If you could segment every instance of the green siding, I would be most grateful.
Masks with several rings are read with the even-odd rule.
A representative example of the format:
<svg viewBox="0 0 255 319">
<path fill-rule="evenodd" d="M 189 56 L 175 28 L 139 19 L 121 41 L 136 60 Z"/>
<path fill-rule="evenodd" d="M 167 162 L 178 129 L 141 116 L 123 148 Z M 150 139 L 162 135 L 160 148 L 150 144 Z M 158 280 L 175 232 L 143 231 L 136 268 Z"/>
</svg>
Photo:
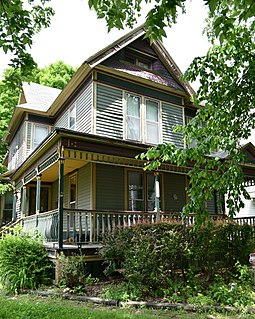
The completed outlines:
<svg viewBox="0 0 255 319">
<path fill-rule="evenodd" d="M 123 114 L 122 95 L 122 91 L 117 89 L 111 88 L 110 87 L 98 84 L 97 87 L 97 103 L 96 110 L 97 108 L 96 119 L 96 130 L 97 134 L 113 138 L 123 138 Z"/>
<path fill-rule="evenodd" d="M 96 165 L 96 209 L 98 210 L 102 209 L 111 210 L 124 210 L 124 168 L 120 167 L 115 167 L 107 165 Z"/>
<path fill-rule="evenodd" d="M 185 185 L 185 176 L 183 175 L 174 174 L 170 173 L 166 173 L 164 176 L 164 194 L 165 210 L 167 211 L 180 212 L 185 204 L 186 202 Z"/>
<path fill-rule="evenodd" d="M 91 162 L 80 169 L 77 174 L 78 194 L 77 193 L 78 199 L 77 208 L 84 209 L 91 209 L 90 199 L 91 197 Z"/>
<path fill-rule="evenodd" d="M 181 133 L 174 132 L 174 129 L 176 125 L 183 125 L 183 107 L 178 106 L 165 103 L 163 103 L 162 106 L 162 120 L 163 142 L 166 143 L 171 143 L 175 145 L 179 148 L 183 148 L 184 146 L 183 138 Z"/>
<path fill-rule="evenodd" d="M 151 89 L 151 88 L 140 85 L 136 83 L 133 83 L 126 81 L 113 77 L 108 76 L 100 73 L 97 74 L 98 81 L 102 81 L 104 83 L 114 86 L 119 87 L 125 90 L 129 90 L 133 92 L 151 97 L 162 100 L 172 103 L 182 105 L 182 97 L 177 96 L 170 94 Z"/>
</svg>

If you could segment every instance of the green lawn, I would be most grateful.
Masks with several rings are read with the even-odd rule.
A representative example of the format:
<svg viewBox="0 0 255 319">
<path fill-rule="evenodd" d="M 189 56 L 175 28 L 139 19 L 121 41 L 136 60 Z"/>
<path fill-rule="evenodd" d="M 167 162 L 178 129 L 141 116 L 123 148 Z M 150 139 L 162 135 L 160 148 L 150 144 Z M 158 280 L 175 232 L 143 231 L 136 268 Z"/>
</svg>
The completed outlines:
<svg viewBox="0 0 255 319">
<path fill-rule="evenodd" d="M 228 318 L 234 319 L 243 318 L 247 319 L 250 318 L 255 318 L 255 314 L 251 315 L 243 314 L 244 315 L 224 314 L 215 314 L 211 317 L 207 314 L 190 313 L 182 311 L 155 310 L 139 309 L 130 308 L 126 309 L 113 307 L 103 307 L 92 304 L 63 300 L 58 298 L 43 298 L 36 296 L 23 295 L 11 297 L 0 296 L 0 319 L 135 319 L 133 318 L 142 319 L 168 318 L 181 319 L 200 319 L 215 318 L 219 319 Z"/>
</svg>

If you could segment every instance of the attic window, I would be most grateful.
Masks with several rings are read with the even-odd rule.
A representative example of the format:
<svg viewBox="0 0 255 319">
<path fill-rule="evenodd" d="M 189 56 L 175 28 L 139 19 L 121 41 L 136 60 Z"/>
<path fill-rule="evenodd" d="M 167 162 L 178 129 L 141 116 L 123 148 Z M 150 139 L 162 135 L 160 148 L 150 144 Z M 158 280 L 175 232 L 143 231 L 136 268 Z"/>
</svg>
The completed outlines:
<svg viewBox="0 0 255 319">
<path fill-rule="evenodd" d="M 126 52 L 125 57 L 125 61 L 132 64 L 145 69 L 151 70 L 152 68 L 152 62 L 148 59 L 145 57 L 136 56 L 133 54 L 129 52 Z"/>
</svg>

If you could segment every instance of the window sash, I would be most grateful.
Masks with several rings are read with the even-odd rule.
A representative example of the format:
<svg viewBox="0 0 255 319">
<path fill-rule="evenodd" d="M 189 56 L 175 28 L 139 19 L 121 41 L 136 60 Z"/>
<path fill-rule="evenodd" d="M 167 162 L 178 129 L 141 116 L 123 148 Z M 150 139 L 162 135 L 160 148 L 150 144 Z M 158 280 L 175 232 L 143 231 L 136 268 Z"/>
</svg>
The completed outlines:
<svg viewBox="0 0 255 319">
<path fill-rule="evenodd" d="M 127 95 L 126 93 L 126 138 L 132 140 L 141 141 L 141 99 L 139 96 L 133 95 L 128 93 Z"/>
<path fill-rule="evenodd" d="M 159 103 L 155 101 L 150 100 L 146 100 L 146 142 L 154 144 L 158 144 L 159 142 Z"/>
<path fill-rule="evenodd" d="M 70 108 L 69 113 L 69 129 L 71 129 L 75 130 L 76 128 L 76 104 L 75 104 Z"/>
<path fill-rule="evenodd" d="M 33 141 L 33 149 L 37 147 L 48 134 L 49 132 L 49 128 L 47 126 L 35 125 L 34 124 Z"/>
</svg>

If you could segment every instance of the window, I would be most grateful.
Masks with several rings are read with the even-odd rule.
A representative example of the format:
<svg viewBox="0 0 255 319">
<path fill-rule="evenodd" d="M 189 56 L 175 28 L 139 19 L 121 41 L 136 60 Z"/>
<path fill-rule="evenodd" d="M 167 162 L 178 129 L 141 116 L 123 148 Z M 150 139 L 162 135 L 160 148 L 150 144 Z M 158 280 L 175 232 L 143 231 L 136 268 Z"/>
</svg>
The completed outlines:
<svg viewBox="0 0 255 319">
<path fill-rule="evenodd" d="M 144 57 L 136 56 L 134 53 L 130 52 L 126 52 L 125 57 L 125 61 L 129 63 L 133 64 L 141 68 L 148 69 L 146 70 L 151 70 L 152 68 L 152 63 L 151 59 L 146 57 L 145 55 Z"/>
<path fill-rule="evenodd" d="M 77 181 L 76 176 L 76 174 L 75 174 L 71 176 L 70 177 L 70 208 L 76 208 L 76 196 L 77 192 L 76 179 Z"/>
<path fill-rule="evenodd" d="M 141 114 L 140 97 L 131 94 L 127 94 L 126 97 L 126 133 L 127 139 L 139 141 L 141 141 Z"/>
<path fill-rule="evenodd" d="M 159 142 L 159 106 L 157 102 L 149 100 L 146 100 L 146 142 L 156 144 L 160 143 Z"/>
<path fill-rule="evenodd" d="M 133 172 L 129 172 L 128 176 L 128 180 L 129 200 L 129 210 L 134 211 L 143 211 L 144 209 L 144 198 L 143 179 L 143 173 Z"/>
<path fill-rule="evenodd" d="M 158 102 L 128 93 L 126 95 L 126 139 L 148 143 L 154 144 L 158 144 L 160 142 L 159 104 Z"/>
<path fill-rule="evenodd" d="M 46 126 L 38 125 L 34 125 L 33 140 L 33 149 L 35 149 L 42 141 L 48 134 L 49 132 L 49 128 Z"/>
<path fill-rule="evenodd" d="M 74 104 L 74 106 L 73 104 L 69 110 L 69 129 L 76 130 L 76 104 Z"/>
<path fill-rule="evenodd" d="M 154 211 L 155 207 L 155 179 L 154 174 L 135 171 L 129 171 L 128 174 L 128 210 L 135 211 Z"/>
</svg>

